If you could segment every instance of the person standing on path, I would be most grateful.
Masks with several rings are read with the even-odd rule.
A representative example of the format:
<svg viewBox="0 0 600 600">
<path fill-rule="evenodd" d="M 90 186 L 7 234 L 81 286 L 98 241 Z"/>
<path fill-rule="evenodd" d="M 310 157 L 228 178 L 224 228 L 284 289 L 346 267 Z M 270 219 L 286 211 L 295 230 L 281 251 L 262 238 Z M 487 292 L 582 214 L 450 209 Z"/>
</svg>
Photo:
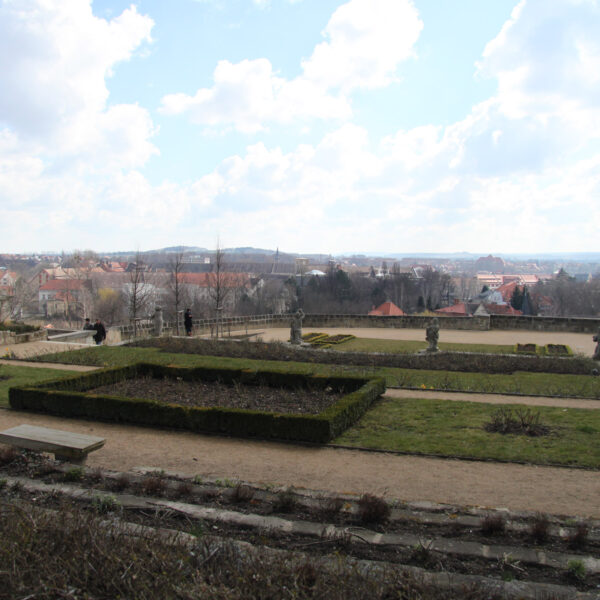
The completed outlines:
<svg viewBox="0 0 600 600">
<path fill-rule="evenodd" d="M 93 337 L 93 338 L 97 345 L 101 345 L 106 338 L 106 332 L 105 328 L 100 319 L 96 319 L 93 329 L 97 332 Z"/>
<path fill-rule="evenodd" d="M 188 307 L 185 311 L 184 316 L 184 325 L 187 337 L 192 335 L 192 325 L 193 327 L 192 319 L 192 315 L 191 311 Z"/>
</svg>

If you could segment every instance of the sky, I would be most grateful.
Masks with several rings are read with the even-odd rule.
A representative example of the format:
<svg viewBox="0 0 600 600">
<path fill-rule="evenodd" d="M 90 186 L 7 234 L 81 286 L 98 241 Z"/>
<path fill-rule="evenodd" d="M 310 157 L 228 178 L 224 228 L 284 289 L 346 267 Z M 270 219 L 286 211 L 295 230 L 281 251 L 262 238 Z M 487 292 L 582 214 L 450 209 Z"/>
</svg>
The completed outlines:
<svg viewBox="0 0 600 600">
<path fill-rule="evenodd" d="M 0 0 L 0 252 L 150 250 L 175 245 L 267 248 L 300 253 L 499 253 L 598 252 L 600 246 L 600 0 L 168 0 Z"/>
</svg>

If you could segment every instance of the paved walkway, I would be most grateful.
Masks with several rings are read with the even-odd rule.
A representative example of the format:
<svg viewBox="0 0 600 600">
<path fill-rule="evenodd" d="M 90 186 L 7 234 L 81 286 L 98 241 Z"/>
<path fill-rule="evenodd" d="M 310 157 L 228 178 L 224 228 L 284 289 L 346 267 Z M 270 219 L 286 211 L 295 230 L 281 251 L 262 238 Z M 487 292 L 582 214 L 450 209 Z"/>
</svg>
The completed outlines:
<svg viewBox="0 0 600 600">
<path fill-rule="evenodd" d="M 41 341 L 29 342 L 17 344 L 3 345 L 0 346 L 0 356 L 8 354 L 20 359 L 25 359 L 44 354 L 59 352 L 84 348 L 91 348 L 95 347 L 94 345 L 74 343 L 48 341 L 43 340 Z"/>
</svg>

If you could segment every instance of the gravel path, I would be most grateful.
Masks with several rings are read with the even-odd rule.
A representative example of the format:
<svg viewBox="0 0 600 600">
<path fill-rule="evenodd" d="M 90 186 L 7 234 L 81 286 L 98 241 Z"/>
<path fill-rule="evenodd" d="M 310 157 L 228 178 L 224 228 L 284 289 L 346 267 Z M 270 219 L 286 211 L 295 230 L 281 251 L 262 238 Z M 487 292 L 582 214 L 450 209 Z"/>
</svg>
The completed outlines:
<svg viewBox="0 0 600 600">
<path fill-rule="evenodd" d="M 395 398 L 424 398 L 455 401 L 463 401 L 492 404 L 520 404 L 534 406 L 542 406 L 572 408 L 578 408 L 594 410 L 600 409 L 600 400 L 593 400 L 570 398 L 559 398 L 536 396 L 525 396 L 498 394 L 489 394 L 420 390 L 396 389 L 387 389 L 384 397 Z"/>
<path fill-rule="evenodd" d="M 4 429 L 25 423 L 106 437 L 106 445 L 89 456 L 88 465 L 118 470 L 128 470 L 137 466 L 151 466 L 188 474 L 237 479 L 264 484 L 290 485 L 312 489 L 361 494 L 367 492 L 408 501 L 426 501 L 538 511 L 591 518 L 600 518 L 600 471 L 426 458 L 360 451 L 236 439 L 123 425 L 73 420 L 0 409 L 0 428 Z"/>
</svg>

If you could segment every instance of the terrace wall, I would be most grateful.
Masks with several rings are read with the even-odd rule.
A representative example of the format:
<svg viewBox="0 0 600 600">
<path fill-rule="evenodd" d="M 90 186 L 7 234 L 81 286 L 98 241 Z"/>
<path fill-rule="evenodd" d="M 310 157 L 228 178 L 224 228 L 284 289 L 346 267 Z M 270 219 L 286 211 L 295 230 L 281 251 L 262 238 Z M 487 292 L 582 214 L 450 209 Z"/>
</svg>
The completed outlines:
<svg viewBox="0 0 600 600">
<path fill-rule="evenodd" d="M 48 333 L 46 329 L 37 331 L 18 334 L 12 331 L 0 331 L 0 345 L 9 345 L 43 340 L 47 339 Z"/>
<path fill-rule="evenodd" d="M 465 317 L 439 316 L 438 320 L 440 329 L 485 331 L 490 330 L 524 330 L 587 333 L 597 333 L 600 329 L 600 319 L 593 318 L 520 316 L 490 315 Z M 333 314 L 307 314 L 303 321 L 303 327 L 320 328 L 334 327 L 349 328 L 400 328 L 425 329 L 433 317 L 416 315 L 398 316 L 384 316 Z M 276 315 L 265 315 L 238 317 L 223 317 L 220 323 L 224 336 L 228 336 L 232 332 L 249 332 L 253 330 L 271 327 L 290 327 L 291 315 L 282 314 Z M 133 339 L 134 328 L 132 324 L 109 329 L 108 344 Z M 194 319 L 194 335 L 215 334 L 217 323 L 215 319 Z M 153 320 L 140 320 L 136 327 L 138 337 L 152 337 L 154 330 Z M 175 335 L 176 331 L 174 323 L 164 322 L 163 335 Z M 184 335 L 183 325 L 180 324 L 180 335 Z"/>
</svg>

